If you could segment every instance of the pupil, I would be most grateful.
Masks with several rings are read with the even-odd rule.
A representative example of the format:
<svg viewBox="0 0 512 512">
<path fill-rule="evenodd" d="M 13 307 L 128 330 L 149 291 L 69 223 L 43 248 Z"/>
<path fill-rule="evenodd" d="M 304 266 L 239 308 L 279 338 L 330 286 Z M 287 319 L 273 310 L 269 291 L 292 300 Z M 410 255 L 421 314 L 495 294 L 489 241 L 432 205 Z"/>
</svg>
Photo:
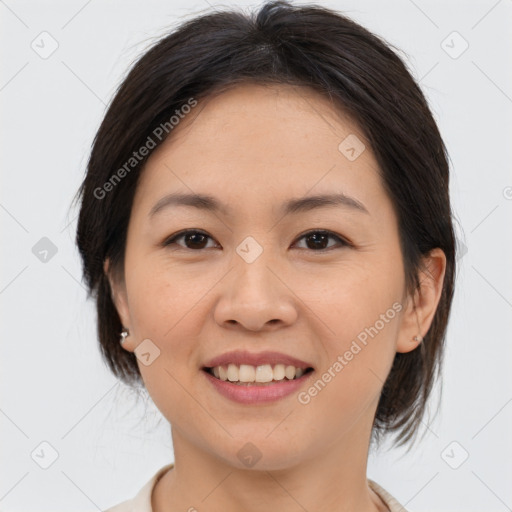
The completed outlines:
<svg viewBox="0 0 512 512">
<path fill-rule="evenodd" d="M 188 242 L 192 239 L 193 241 L 194 239 L 194 237 L 202 237 L 203 244 L 199 243 L 201 249 L 204 244 L 206 237 L 205 235 L 198 233 L 192 233 L 194 234 L 190 234 L 186 235 L 186 239 L 187 243 L 188 246 Z M 197 244 L 194 244 L 194 241 L 193 242 L 192 245 L 196 245 L 196 249 L 197 248 Z"/>
<path fill-rule="evenodd" d="M 313 248 L 325 248 L 324 245 L 326 245 L 322 242 L 325 242 L 327 238 L 328 238 L 326 234 L 320 233 L 315 233 L 317 234 L 312 234 L 307 237 L 308 240 L 314 239 L 317 237 L 321 237 L 321 240 L 316 240 L 314 244 L 313 243 Z M 320 245 L 317 243 L 320 242 Z"/>
</svg>

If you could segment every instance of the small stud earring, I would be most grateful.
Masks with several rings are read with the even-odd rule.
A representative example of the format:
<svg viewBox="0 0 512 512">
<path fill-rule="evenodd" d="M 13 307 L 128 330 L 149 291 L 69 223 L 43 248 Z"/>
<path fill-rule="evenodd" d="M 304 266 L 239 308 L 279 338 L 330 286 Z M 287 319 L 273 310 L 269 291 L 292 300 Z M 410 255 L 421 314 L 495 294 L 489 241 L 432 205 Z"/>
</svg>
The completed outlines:
<svg viewBox="0 0 512 512">
<path fill-rule="evenodd" d="M 121 333 L 121 336 L 120 343 L 123 344 L 128 336 L 129 336 L 129 332 L 128 329 L 124 329 Z"/>
<path fill-rule="evenodd" d="M 421 342 L 422 341 L 422 337 L 420 336 L 414 336 L 413 341 L 417 342 Z"/>
</svg>

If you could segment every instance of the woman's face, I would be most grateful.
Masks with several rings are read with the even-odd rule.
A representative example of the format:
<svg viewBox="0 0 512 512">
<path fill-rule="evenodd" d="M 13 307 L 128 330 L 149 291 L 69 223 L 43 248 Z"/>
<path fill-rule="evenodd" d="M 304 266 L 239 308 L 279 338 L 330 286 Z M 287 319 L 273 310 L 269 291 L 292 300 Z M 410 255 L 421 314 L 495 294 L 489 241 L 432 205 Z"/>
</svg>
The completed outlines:
<svg viewBox="0 0 512 512">
<path fill-rule="evenodd" d="M 137 354 L 139 368 L 150 395 L 181 441 L 238 468 L 249 467 L 259 457 L 258 468 L 275 469 L 289 467 L 331 450 L 340 443 L 367 443 L 380 392 L 397 351 L 406 352 L 418 346 L 411 339 L 426 332 L 431 317 L 416 320 L 407 301 L 396 217 L 379 177 L 377 163 L 358 126 L 338 115 L 328 101 L 309 89 L 286 86 L 264 87 L 247 83 L 197 105 L 174 128 L 169 138 L 150 156 L 138 184 L 129 224 L 125 260 L 125 282 L 115 286 L 116 306 L 130 335 L 123 346 Z M 257 354 L 267 351 L 280 353 L 273 358 L 267 354 L 258 360 L 228 355 L 226 363 L 253 362 L 239 372 L 236 364 L 227 382 L 207 374 L 204 369 L 212 359 L 233 351 Z M 285 356 L 297 358 L 313 369 L 291 384 L 286 377 L 275 384 L 234 385 L 229 379 L 280 378 L 284 370 L 276 365 L 294 366 Z M 171 194 L 204 194 L 214 198 L 220 207 L 215 210 L 204 207 L 160 201 Z M 342 193 L 351 201 L 305 202 L 286 211 L 288 201 Z M 179 237 L 167 246 L 166 241 L 182 230 L 201 231 Z M 271 401 L 269 393 L 291 392 Z"/>
</svg>

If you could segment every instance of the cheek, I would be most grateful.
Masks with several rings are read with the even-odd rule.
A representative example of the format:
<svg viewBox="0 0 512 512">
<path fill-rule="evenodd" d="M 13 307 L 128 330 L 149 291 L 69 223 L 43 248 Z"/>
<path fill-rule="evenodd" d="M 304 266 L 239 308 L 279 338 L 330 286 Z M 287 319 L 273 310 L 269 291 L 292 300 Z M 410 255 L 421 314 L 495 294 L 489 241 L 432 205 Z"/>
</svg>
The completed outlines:
<svg viewBox="0 0 512 512">
<path fill-rule="evenodd" d="M 403 280 L 395 263 L 388 265 L 383 257 L 378 263 L 369 259 L 367 264 L 361 264 L 334 274 L 335 280 L 329 288 L 323 289 L 316 302 L 309 305 L 327 327 L 321 345 L 327 356 L 323 360 L 325 376 L 329 388 L 338 388 L 338 396 L 346 396 L 343 389 L 358 389 L 357 395 L 365 394 L 364 388 L 370 394 L 378 390 L 383 383 L 390 369 L 395 353 L 395 347 L 400 325 L 403 306 L 400 302 Z"/>
<path fill-rule="evenodd" d="M 127 289 L 129 300 L 130 313 L 135 333 L 139 342 L 150 339 L 157 357 L 147 366 L 138 359 L 138 365 L 146 387 L 158 408 L 170 419 L 177 411 L 186 411 L 188 400 L 183 387 L 198 370 L 197 353 L 202 323 L 208 313 L 205 309 L 205 302 L 201 301 L 212 284 L 209 279 L 201 279 L 173 269 L 149 261 L 138 267 L 137 271 L 127 272 Z"/>
<path fill-rule="evenodd" d="M 336 334 L 325 335 L 319 344 L 326 354 L 322 359 L 322 365 L 310 383 L 296 398 L 303 408 L 303 415 L 314 423 L 316 417 L 321 417 L 323 422 L 323 435 L 334 438 L 349 430 L 353 423 L 371 414 L 378 401 L 383 385 L 390 370 L 395 354 L 395 344 L 400 318 L 400 304 L 392 299 L 391 294 L 387 293 L 371 292 L 355 287 L 342 293 L 338 293 L 325 298 L 325 307 L 319 314 Z M 336 306 L 327 306 L 330 300 L 335 300 Z"/>
<path fill-rule="evenodd" d="M 317 316 L 318 319 L 323 320 L 331 336 L 341 342 L 356 336 L 367 327 L 373 325 L 402 295 L 403 280 L 395 263 L 387 265 L 384 258 L 378 258 L 376 254 L 337 268 L 332 268 L 324 275 L 319 274 L 301 279 L 301 285 L 297 294 L 304 298 L 305 302 Z"/>
<path fill-rule="evenodd" d="M 178 332 L 182 332 L 184 327 L 190 324 L 187 317 L 194 316 L 194 308 L 208 290 L 208 285 L 205 281 L 188 275 L 174 268 L 168 268 L 160 263 L 149 259 L 143 264 L 144 270 L 132 273 L 131 278 L 127 283 L 130 311 L 140 336 L 152 337 L 162 343 L 172 342 L 173 335 Z"/>
</svg>

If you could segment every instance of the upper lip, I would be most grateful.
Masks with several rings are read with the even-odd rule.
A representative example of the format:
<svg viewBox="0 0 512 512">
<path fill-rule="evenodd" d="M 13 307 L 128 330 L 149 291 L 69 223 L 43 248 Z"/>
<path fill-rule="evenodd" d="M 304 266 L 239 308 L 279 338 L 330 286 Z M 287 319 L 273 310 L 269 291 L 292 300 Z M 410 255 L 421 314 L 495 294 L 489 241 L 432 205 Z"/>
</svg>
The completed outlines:
<svg viewBox="0 0 512 512">
<path fill-rule="evenodd" d="M 274 351 L 267 351 L 255 353 L 252 353 L 248 351 L 241 351 L 237 350 L 224 353 L 209 360 L 204 364 L 204 368 L 210 368 L 223 365 L 225 366 L 231 363 L 238 366 L 243 364 L 257 366 L 268 364 L 273 366 L 279 364 L 290 365 L 303 369 L 312 368 L 312 364 L 285 354 Z"/>
</svg>

